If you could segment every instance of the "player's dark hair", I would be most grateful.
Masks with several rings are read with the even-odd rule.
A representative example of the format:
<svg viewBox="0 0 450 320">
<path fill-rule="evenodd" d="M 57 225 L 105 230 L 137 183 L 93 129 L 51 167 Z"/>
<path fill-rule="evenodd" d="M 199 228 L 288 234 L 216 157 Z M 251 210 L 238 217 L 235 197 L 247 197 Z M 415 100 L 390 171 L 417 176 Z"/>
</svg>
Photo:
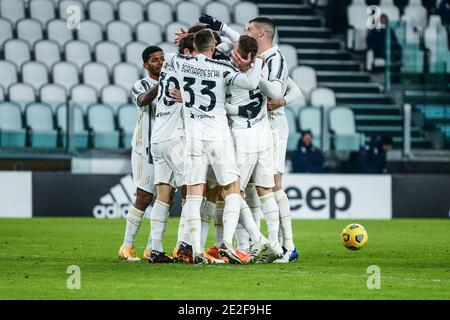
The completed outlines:
<svg viewBox="0 0 450 320">
<path fill-rule="evenodd" d="M 221 43 L 221 40 L 219 32 L 213 30 L 207 25 L 205 24 L 198 24 L 191 27 L 186 31 L 189 33 L 194 33 L 194 34 L 201 30 L 208 29 L 212 30 L 212 32 L 213 32 L 216 42 L 217 45 Z"/>
<path fill-rule="evenodd" d="M 192 33 L 188 33 L 185 37 L 181 38 L 180 42 L 179 43 L 179 52 L 180 54 L 184 54 L 184 49 L 188 49 L 191 53 L 194 51 L 194 34 Z"/>
<path fill-rule="evenodd" d="M 251 53 L 251 58 L 253 59 L 256 55 L 258 51 L 258 44 L 256 40 L 256 39 L 246 35 L 241 35 L 239 39 L 239 47 L 238 45 L 239 50 L 238 51 L 242 58 L 246 59 L 249 53 Z"/>
<path fill-rule="evenodd" d="M 187 33 L 195 33 L 208 27 L 207 26 L 206 24 L 198 24 L 196 25 L 195 25 L 191 27 L 187 30 Z"/>
<path fill-rule="evenodd" d="M 163 51 L 160 47 L 156 46 L 150 46 L 146 48 L 145 48 L 142 54 L 142 58 L 144 63 L 147 62 L 151 55 L 152 54 L 156 52 L 163 52 Z"/>
<path fill-rule="evenodd" d="M 211 48 L 215 40 L 213 32 L 209 29 L 204 29 L 197 32 L 194 37 L 194 42 L 198 52 L 204 52 Z"/>
<path fill-rule="evenodd" d="M 271 38 L 271 40 L 273 40 L 275 36 L 276 30 L 276 25 L 273 19 L 269 17 L 258 17 L 249 21 L 249 23 L 254 23 L 261 24 L 265 25 L 266 29 L 266 30 Z"/>
</svg>

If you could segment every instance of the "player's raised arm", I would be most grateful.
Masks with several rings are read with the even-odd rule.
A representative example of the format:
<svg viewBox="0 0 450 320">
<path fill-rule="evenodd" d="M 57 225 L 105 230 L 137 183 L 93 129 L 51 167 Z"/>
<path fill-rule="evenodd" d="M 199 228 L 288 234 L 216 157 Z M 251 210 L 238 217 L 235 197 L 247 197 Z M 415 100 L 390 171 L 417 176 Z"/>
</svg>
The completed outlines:
<svg viewBox="0 0 450 320">
<path fill-rule="evenodd" d="M 156 97 L 158 92 L 158 86 L 156 85 L 150 89 L 140 93 L 136 98 L 136 100 L 138 107 L 144 107 L 150 105 Z M 134 93 L 134 88 L 133 91 Z"/>
<path fill-rule="evenodd" d="M 198 20 L 202 23 L 208 24 L 213 30 L 220 31 L 224 32 L 227 37 L 234 43 L 238 42 L 241 34 L 228 26 L 227 24 L 213 17 L 206 14 L 203 14 Z"/>
<path fill-rule="evenodd" d="M 261 78 L 262 67 L 263 65 L 263 60 L 257 57 L 254 62 L 253 67 L 246 73 L 238 72 L 240 73 L 230 74 L 226 76 L 230 79 L 229 85 L 233 85 L 244 89 L 251 90 L 255 90 L 258 86 L 258 84 Z"/>
</svg>

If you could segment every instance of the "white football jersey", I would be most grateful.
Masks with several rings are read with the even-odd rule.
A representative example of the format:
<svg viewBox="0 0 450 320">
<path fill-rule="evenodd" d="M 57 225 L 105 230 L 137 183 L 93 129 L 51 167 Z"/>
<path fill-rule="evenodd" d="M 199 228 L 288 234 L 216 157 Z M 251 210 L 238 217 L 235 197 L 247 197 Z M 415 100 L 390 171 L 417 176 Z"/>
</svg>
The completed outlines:
<svg viewBox="0 0 450 320">
<path fill-rule="evenodd" d="M 146 156 L 150 155 L 149 142 L 149 129 L 150 131 L 149 122 L 150 110 L 151 106 L 142 106 L 140 107 L 137 103 L 137 99 L 141 94 L 145 93 L 150 90 L 155 86 L 158 85 L 158 81 L 151 78 L 148 75 L 147 77 L 136 82 L 133 87 L 132 92 L 139 114 L 132 140 L 132 145 L 133 151 Z"/>
<path fill-rule="evenodd" d="M 232 84 L 236 80 L 239 75 L 244 75 L 237 69 L 228 63 L 211 59 L 202 54 L 193 57 L 178 55 L 173 57 L 173 64 L 177 72 L 183 99 L 185 116 L 184 115 L 186 137 L 207 141 L 222 141 L 229 137 L 230 133 L 225 107 L 226 87 Z"/>
<path fill-rule="evenodd" d="M 234 86 L 229 86 L 229 98 L 228 102 L 233 105 L 238 106 L 239 110 L 239 115 L 230 115 L 230 124 L 236 145 L 248 152 L 257 152 L 270 147 L 271 140 L 266 136 L 270 133 L 270 126 L 268 118 L 267 102 L 268 98 L 259 88 L 250 91 Z M 262 73 L 262 77 L 268 80 L 268 67 L 264 66 Z"/>
<path fill-rule="evenodd" d="M 272 82 L 273 81 L 279 81 L 282 85 L 282 95 L 284 96 L 286 92 L 287 88 L 287 80 L 289 76 L 287 65 L 285 59 L 279 50 L 277 45 L 274 45 L 273 47 L 260 54 L 266 61 L 268 67 L 269 73 L 268 80 Z M 269 116 L 270 124 L 273 130 L 277 130 L 282 138 L 287 138 L 289 134 L 288 124 L 284 110 L 284 106 L 273 111 L 269 112 Z"/>
<path fill-rule="evenodd" d="M 155 115 L 155 119 L 152 126 L 151 139 L 151 143 L 157 143 L 176 139 L 183 134 L 182 103 L 174 102 L 170 96 L 170 90 L 173 88 L 180 90 L 179 82 L 177 78 L 177 74 L 171 62 L 166 60 L 161 68 Z"/>
</svg>

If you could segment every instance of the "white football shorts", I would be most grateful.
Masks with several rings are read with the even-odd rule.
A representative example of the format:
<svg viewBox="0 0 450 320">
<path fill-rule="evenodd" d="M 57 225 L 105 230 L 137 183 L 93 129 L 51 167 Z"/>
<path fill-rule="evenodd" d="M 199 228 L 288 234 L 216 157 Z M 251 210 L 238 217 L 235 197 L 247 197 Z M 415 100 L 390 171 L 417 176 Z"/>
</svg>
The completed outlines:
<svg viewBox="0 0 450 320">
<path fill-rule="evenodd" d="M 207 183 L 208 171 L 208 166 L 211 166 L 213 172 L 219 185 L 224 186 L 228 185 L 236 181 L 239 177 L 239 172 L 237 167 L 234 147 L 231 136 L 223 141 L 208 141 L 193 139 L 186 139 L 185 152 L 186 161 L 185 168 L 185 182 L 187 186 Z"/>
<path fill-rule="evenodd" d="M 154 176 L 154 165 L 148 162 L 148 156 L 138 153 L 133 150 L 131 156 L 132 171 L 133 181 L 135 186 L 140 189 L 153 194 L 155 193 Z"/>
<path fill-rule="evenodd" d="M 273 131 L 273 152 L 274 170 L 273 174 L 283 174 L 285 171 L 285 164 L 287 147 L 288 139 L 286 138 L 281 137 L 279 133 L 274 130 Z"/>
<path fill-rule="evenodd" d="M 253 177 L 253 180 L 256 186 L 267 188 L 271 188 L 275 186 L 274 179 L 274 171 L 273 152 L 271 147 L 258 152 L 253 152 L 249 153 L 241 152 L 237 146 L 237 164 L 241 178 L 240 185 L 241 191 L 244 191 L 251 177 Z"/>
<path fill-rule="evenodd" d="M 180 187 L 184 184 L 184 138 L 180 136 L 176 139 L 157 143 L 152 143 L 151 150 L 155 171 L 155 178 L 154 182 L 156 186 L 161 183 L 168 184 L 175 188 Z"/>
</svg>

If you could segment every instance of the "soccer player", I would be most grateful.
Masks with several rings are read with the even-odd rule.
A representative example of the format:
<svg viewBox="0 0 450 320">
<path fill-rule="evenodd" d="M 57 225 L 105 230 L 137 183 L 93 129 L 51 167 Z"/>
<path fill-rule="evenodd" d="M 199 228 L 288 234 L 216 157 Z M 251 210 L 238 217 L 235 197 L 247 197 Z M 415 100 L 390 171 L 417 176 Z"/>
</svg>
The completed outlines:
<svg viewBox="0 0 450 320">
<path fill-rule="evenodd" d="M 233 263 L 241 263 L 232 246 L 232 239 L 240 216 L 241 198 L 239 192 L 239 176 L 236 164 L 234 149 L 225 109 L 225 93 L 226 87 L 233 84 L 251 90 L 255 89 L 260 79 L 262 63 L 261 59 L 256 59 L 253 67 L 246 75 L 227 63 L 211 59 L 215 49 L 215 39 L 211 30 L 205 29 L 197 32 L 194 38 L 194 46 L 197 53 L 196 57 L 188 57 L 181 55 L 173 57 L 173 63 L 176 67 L 184 102 L 186 141 L 185 153 L 186 157 L 185 180 L 187 187 L 186 205 L 182 208 L 186 214 L 186 220 L 193 249 L 194 263 L 208 263 L 203 254 L 200 237 L 201 225 L 200 210 L 208 166 L 211 165 L 218 182 L 222 186 L 225 203 L 223 217 L 224 231 L 223 242 L 220 247 L 220 253 L 225 256 Z M 256 243 L 255 248 L 263 248 Z"/>
<path fill-rule="evenodd" d="M 161 48 L 154 46 L 149 46 L 142 52 L 143 66 L 148 71 L 148 76 L 136 82 L 132 90 L 139 114 L 132 140 L 132 153 L 131 157 L 133 181 L 136 187 L 136 199 L 133 206 L 130 207 L 127 216 L 127 220 L 124 241 L 119 251 L 119 256 L 124 259 L 130 261 L 139 261 L 134 245 L 134 240 L 142 221 L 146 209 L 151 203 L 153 199 L 154 187 L 154 168 L 150 161 L 149 138 L 150 112 L 151 104 L 156 97 L 158 92 L 158 81 L 161 68 L 164 61 L 164 55 Z M 144 254 L 144 258 L 150 258 L 150 245 L 148 244 Z"/>
<path fill-rule="evenodd" d="M 269 78 L 261 80 L 259 84 L 260 89 L 266 93 L 270 98 L 275 99 L 278 103 L 271 105 L 269 117 L 274 139 L 274 146 L 275 168 L 274 172 L 275 184 L 274 190 L 275 198 L 279 208 L 281 230 L 285 249 L 285 254 L 277 262 L 284 263 L 296 260 L 298 257 L 298 253 L 293 242 L 290 208 L 289 200 L 282 187 L 282 178 L 285 168 L 285 161 L 289 129 L 288 124 L 284 110 L 284 105 L 291 102 L 285 95 L 288 84 L 288 69 L 284 58 L 277 46 L 272 43 L 276 32 L 276 27 L 274 22 L 271 18 L 265 17 L 258 17 L 250 21 L 245 28 L 245 34 L 257 39 L 259 49 L 258 54 L 265 59 L 269 69 Z M 208 15 L 204 15 L 199 18 L 200 22 L 209 24 L 213 30 L 223 31 L 229 39 L 236 43 L 239 40 L 240 34 L 229 27 L 224 23 Z M 234 63 L 241 68 L 243 61 L 239 56 L 233 54 Z M 281 102 L 277 99 L 283 99 Z"/>
</svg>

